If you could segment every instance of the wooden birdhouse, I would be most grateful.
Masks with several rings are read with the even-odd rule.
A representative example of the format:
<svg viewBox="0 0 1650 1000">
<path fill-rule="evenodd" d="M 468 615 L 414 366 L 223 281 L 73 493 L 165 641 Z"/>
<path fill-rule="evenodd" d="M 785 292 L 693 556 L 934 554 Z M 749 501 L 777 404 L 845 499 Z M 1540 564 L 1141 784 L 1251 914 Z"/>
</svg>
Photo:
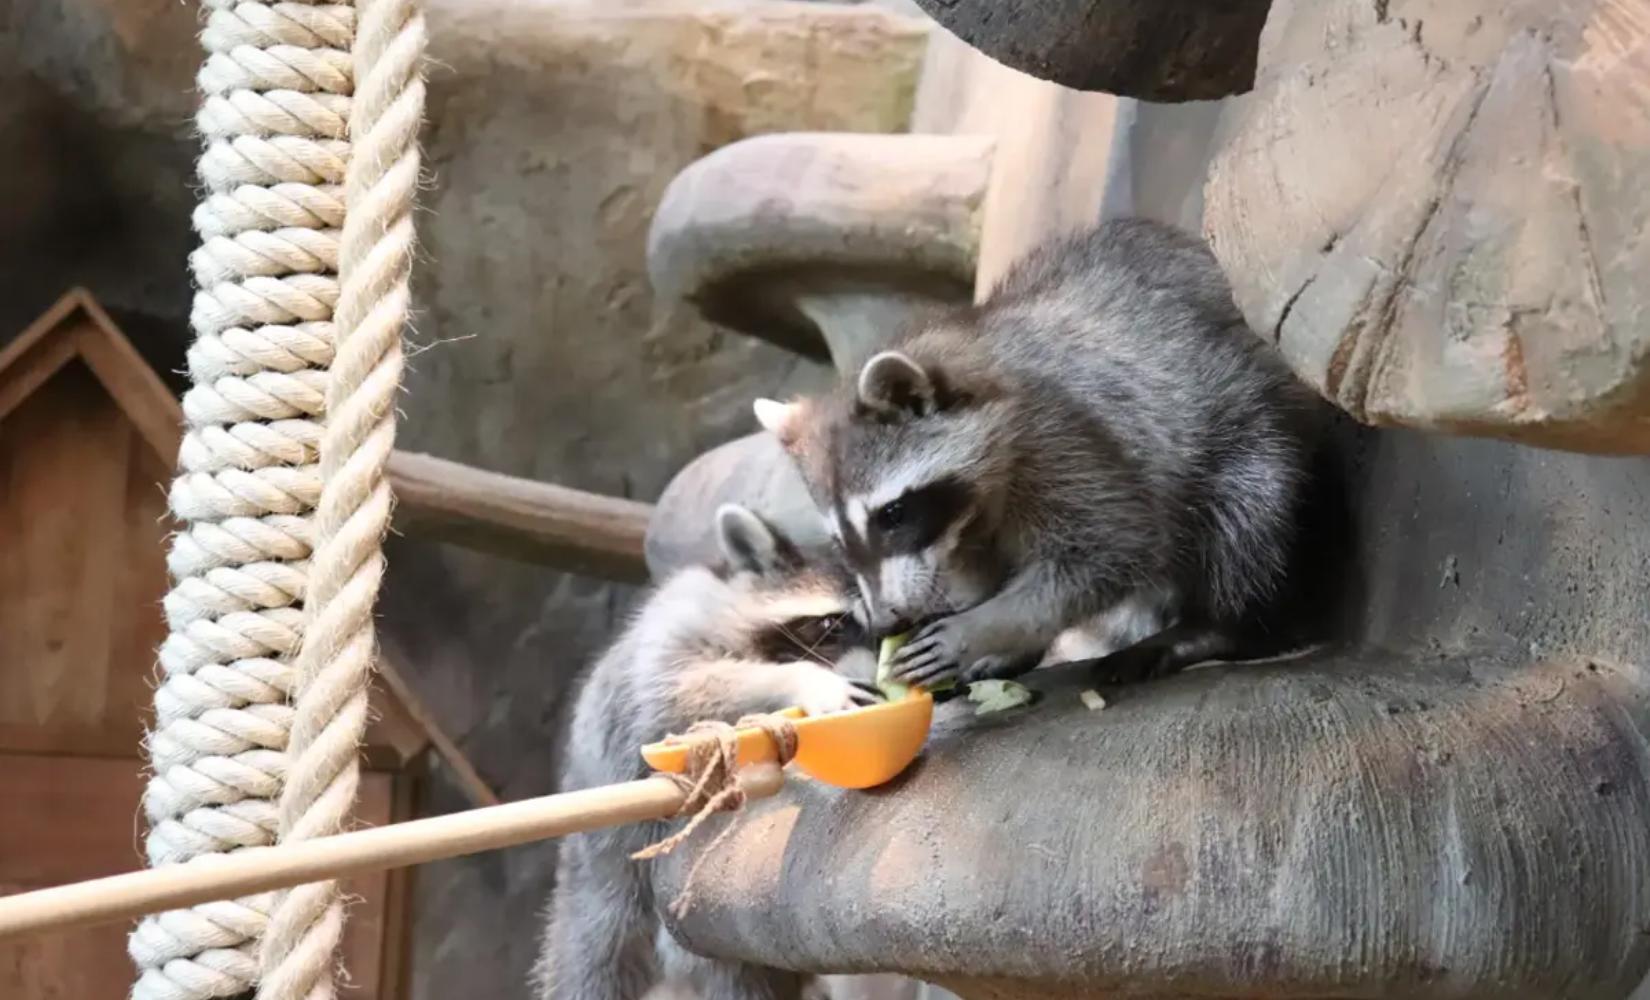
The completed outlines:
<svg viewBox="0 0 1650 1000">
<path fill-rule="evenodd" d="M 88 294 L 74 290 L 0 352 L 0 803 L 0 895 L 142 867 L 141 740 L 150 719 L 155 650 L 167 632 L 160 604 L 169 584 L 164 561 L 169 531 L 166 493 L 181 438 L 180 403 Z M 452 743 L 440 734 L 391 665 L 373 695 L 375 721 L 368 735 L 357 816 L 366 825 L 408 818 L 417 769 L 434 746 L 473 796 L 484 803 L 492 798 Z M 0 998 L 31 1000 L 61 997 L 116 998 L 126 995 L 134 973 L 125 951 L 126 927 L 115 925 L 0 944 Z M 347 926 L 344 955 L 352 980 L 345 996 L 391 1000 L 401 995 L 403 933 L 409 903 L 402 872 L 354 879 L 347 890 L 359 898 Z"/>
</svg>

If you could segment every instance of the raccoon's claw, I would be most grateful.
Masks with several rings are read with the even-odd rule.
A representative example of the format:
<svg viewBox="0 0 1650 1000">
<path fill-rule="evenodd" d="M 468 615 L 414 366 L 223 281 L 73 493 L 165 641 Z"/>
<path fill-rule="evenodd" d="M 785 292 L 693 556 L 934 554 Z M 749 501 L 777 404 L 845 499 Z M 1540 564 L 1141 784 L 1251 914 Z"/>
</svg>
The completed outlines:
<svg viewBox="0 0 1650 1000">
<path fill-rule="evenodd" d="M 890 668 L 890 676 L 897 682 L 914 685 L 929 686 L 948 680 L 956 680 L 960 672 L 960 658 L 955 650 L 952 631 L 946 627 L 948 622 L 943 620 L 924 627 L 894 655 Z"/>
</svg>

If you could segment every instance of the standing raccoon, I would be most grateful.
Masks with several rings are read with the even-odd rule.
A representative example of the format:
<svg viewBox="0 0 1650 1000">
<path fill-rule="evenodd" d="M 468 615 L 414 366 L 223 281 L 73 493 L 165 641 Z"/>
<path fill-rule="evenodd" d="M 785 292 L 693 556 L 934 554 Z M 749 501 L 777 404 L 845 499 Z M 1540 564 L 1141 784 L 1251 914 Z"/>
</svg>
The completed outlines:
<svg viewBox="0 0 1650 1000">
<path fill-rule="evenodd" d="M 607 653 L 593 667 L 575 707 L 562 782 L 563 792 L 638 779 L 648 774 L 637 748 L 705 718 L 732 721 L 744 715 L 799 705 L 813 715 L 872 703 L 880 698 L 868 680 L 875 666 L 867 635 L 851 615 L 852 581 L 828 561 L 810 561 L 786 538 L 752 512 L 729 504 L 717 511 L 717 533 L 727 566 L 685 568 L 662 584 Z M 664 836 L 664 822 L 576 834 L 563 841 L 535 978 L 543 1000 L 637 1000 L 662 979 L 690 982 L 704 1000 L 785 1000 L 799 996 L 805 980 L 798 974 L 699 958 L 676 946 L 659 924 L 650 880 L 630 855 Z M 863 681 L 849 679 L 848 670 L 857 670 Z"/>
<path fill-rule="evenodd" d="M 915 324 L 830 395 L 783 404 L 760 399 L 756 415 L 795 459 L 831 533 L 855 573 L 874 633 L 916 632 L 897 654 L 893 674 L 912 684 L 1010 675 L 1034 667 L 1057 638 L 1088 637 L 1061 658 L 1108 656 L 1103 674 L 1121 680 L 1166 673 L 1201 660 L 1278 653 L 1262 620 L 1284 577 L 1306 475 L 1311 398 L 1274 352 L 1247 328 L 1214 257 L 1202 243 L 1159 223 L 1126 219 L 1041 247 L 1015 266 L 985 303 Z"/>
</svg>

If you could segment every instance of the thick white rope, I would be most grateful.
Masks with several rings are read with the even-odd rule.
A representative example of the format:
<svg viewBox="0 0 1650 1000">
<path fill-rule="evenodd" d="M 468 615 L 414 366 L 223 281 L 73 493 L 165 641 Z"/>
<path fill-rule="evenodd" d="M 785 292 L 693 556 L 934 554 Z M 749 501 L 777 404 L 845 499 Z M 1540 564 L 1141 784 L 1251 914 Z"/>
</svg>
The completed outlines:
<svg viewBox="0 0 1650 1000">
<path fill-rule="evenodd" d="M 207 143 L 198 167 L 206 192 L 193 220 L 203 242 L 189 260 L 197 284 L 189 365 L 194 385 L 183 401 L 187 427 L 170 501 L 182 526 L 167 559 L 175 584 L 164 602 L 171 632 L 161 649 L 155 727 L 147 741 L 153 772 L 145 798 L 151 866 L 273 843 L 279 831 L 300 831 L 313 788 L 331 789 L 325 803 L 346 812 L 355 786 L 314 755 L 329 733 L 354 734 L 332 755 L 353 761 L 364 717 L 366 669 L 329 673 L 322 659 L 371 649 L 369 609 L 378 580 L 378 543 L 389 506 L 381 468 L 389 446 L 410 245 L 410 193 L 398 195 L 399 175 L 364 164 L 352 172 L 351 124 L 357 67 L 386 58 L 392 77 L 375 72 L 374 117 L 401 123 L 377 138 L 372 163 L 417 166 L 415 140 L 423 93 L 415 73 L 423 26 L 406 2 L 372 5 L 374 48 L 356 47 L 357 11 L 348 4 L 204 0 L 206 61 L 198 78 L 204 97 L 197 123 Z M 139 970 L 134 1000 L 203 1000 L 248 992 L 259 979 L 257 948 L 277 899 L 267 894 L 145 918 L 129 940 Z M 339 264 L 353 274 L 348 347 L 334 379 L 335 311 L 340 307 Z M 331 512 L 320 525 L 326 602 L 311 578 L 318 501 Z M 294 671 L 308 615 L 322 634 Z M 345 182 L 360 198 L 361 220 L 346 229 Z M 397 71 L 411 97 L 384 100 Z M 310 984 L 308 995 L 330 996 L 330 976 Z M 329 704 L 348 709 L 340 728 L 330 728 Z M 288 772 L 299 779 L 278 808 Z M 323 479 L 334 472 L 341 478 L 323 494 Z M 321 421 L 331 405 L 335 415 L 324 435 Z"/>
<path fill-rule="evenodd" d="M 147 741 L 153 772 L 145 797 L 148 862 L 161 865 L 274 842 L 291 717 L 292 657 L 299 645 L 313 531 L 310 516 L 321 491 L 318 446 L 334 338 L 332 322 L 347 143 L 340 121 L 348 118 L 353 82 L 349 53 L 356 15 L 350 6 L 208 0 L 199 127 L 207 144 L 198 168 L 207 193 L 193 218 L 203 244 L 190 256 L 197 292 L 191 318 L 197 338 L 188 356 L 193 387 L 183 400 L 187 426 L 170 500 L 182 527 L 167 558 L 175 584 L 164 603 L 171 631 L 161 649 L 155 727 Z M 246 992 L 257 980 L 256 944 L 274 901 L 268 894 L 145 918 L 130 938 L 129 950 L 139 969 L 134 1000 L 203 1000 Z"/>
<path fill-rule="evenodd" d="M 410 307 L 409 282 L 414 247 L 413 212 L 419 176 L 418 132 L 425 103 L 421 64 L 425 40 L 424 22 L 416 0 L 359 0 L 357 32 L 353 51 L 356 85 L 349 134 L 354 145 L 345 180 L 347 214 L 340 239 L 337 344 L 327 391 L 325 432 L 320 444 L 322 489 L 310 572 L 304 640 L 297 661 L 295 717 L 288 745 L 288 772 L 280 804 L 280 840 L 297 841 L 339 833 L 349 821 L 359 779 L 359 748 L 368 719 L 368 685 L 376 652 L 373 611 L 383 575 L 382 541 L 390 522 L 392 498 L 385 472 L 394 443 L 396 398 L 402 371 L 402 334 Z M 344 905 L 335 882 L 296 887 L 281 896 L 264 938 L 259 1000 L 332 1000 L 334 965 L 343 927 Z"/>
</svg>

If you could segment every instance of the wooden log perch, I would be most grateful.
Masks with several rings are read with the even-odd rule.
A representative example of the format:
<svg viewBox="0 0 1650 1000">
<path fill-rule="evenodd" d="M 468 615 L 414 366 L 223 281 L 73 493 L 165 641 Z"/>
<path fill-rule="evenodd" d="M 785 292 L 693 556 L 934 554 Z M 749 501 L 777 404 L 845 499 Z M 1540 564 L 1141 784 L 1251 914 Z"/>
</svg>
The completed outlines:
<svg viewBox="0 0 1650 1000">
<path fill-rule="evenodd" d="M 1043 700 L 1031 709 L 975 719 L 966 703 L 943 705 L 925 755 L 898 781 L 868 794 L 794 781 L 785 795 L 749 810 L 694 875 L 693 904 L 673 928 L 693 950 L 817 973 L 897 971 L 933 981 L 967 998 L 1091 997 L 1591 998 L 1621 1000 L 1650 969 L 1650 702 L 1640 672 L 1577 660 L 1530 663 L 1484 655 L 1412 658 L 1356 651 L 1256 666 L 1213 667 L 1112 695 L 1112 705 L 1093 713 L 1081 703 L 1082 671 L 1059 669 L 1028 678 Z M 653 871 L 658 899 L 671 899 L 724 821 L 714 821 Z"/>
<path fill-rule="evenodd" d="M 645 534 L 653 508 L 648 504 L 500 474 L 423 454 L 398 451 L 391 456 L 388 473 L 397 499 L 394 527 L 409 536 L 461 545 L 507 558 L 545 564 L 561 570 L 630 583 L 642 583 L 649 579 L 643 555 Z"/>
<path fill-rule="evenodd" d="M 918 6 L 948 30 L 993 59 L 1032 76 L 1078 90 L 1099 91 L 1159 102 L 1215 99 L 1248 91 L 1254 83 L 1259 41 L 1272 0 L 1228 0 L 1216 4 L 1203 0 L 917 0 Z"/>
</svg>

